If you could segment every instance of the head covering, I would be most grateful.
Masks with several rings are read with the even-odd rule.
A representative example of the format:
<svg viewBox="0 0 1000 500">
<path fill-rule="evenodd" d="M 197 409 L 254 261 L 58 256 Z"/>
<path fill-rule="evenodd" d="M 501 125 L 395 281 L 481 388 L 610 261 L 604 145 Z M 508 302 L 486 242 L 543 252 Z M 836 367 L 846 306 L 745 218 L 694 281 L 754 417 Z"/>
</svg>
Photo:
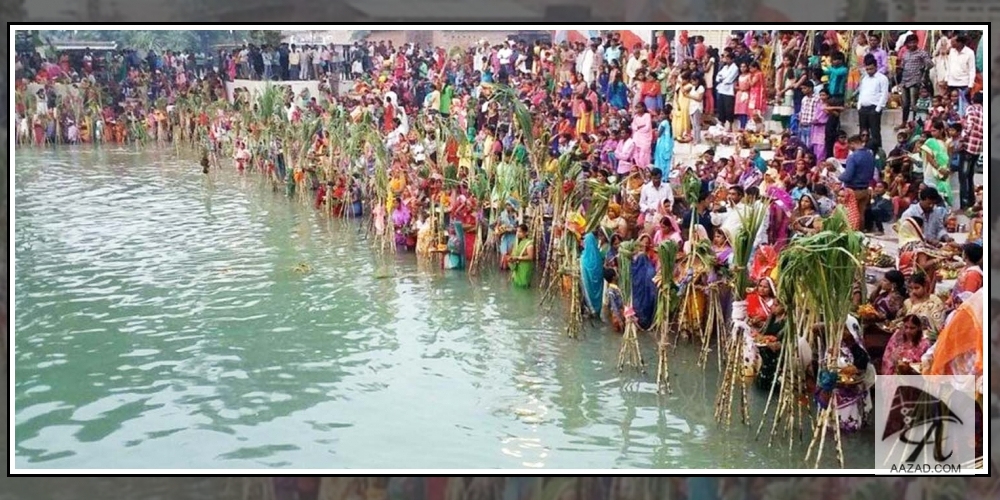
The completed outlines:
<svg viewBox="0 0 1000 500">
<path fill-rule="evenodd" d="M 607 213 L 610 218 L 614 218 L 618 217 L 621 213 L 621 205 L 611 201 L 608 205 Z"/>
<path fill-rule="evenodd" d="M 808 198 L 811 202 L 813 210 L 818 213 L 819 210 L 815 196 L 811 193 L 803 193 L 801 198 Z M 798 204 L 796 204 L 796 210 L 800 209 L 799 208 Z M 801 199 L 798 201 L 801 202 Z"/>
<path fill-rule="evenodd" d="M 899 221 L 896 228 L 897 238 L 897 242 L 900 247 L 913 243 L 919 243 L 923 241 L 923 232 L 921 227 L 915 219 L 909 217 Z"/>
<path fill-rule="evenodd" d="M 775 283 L 773 279 L 769 276 L 765 276 L 760 280 L 764 281 L 769 288 L 773 297 L 777 297 L 777 291 Z"/>
<path fill-rule="evenodd" d="M 519 209 L 519 201 L 515 198 L 512 196 L 506 199 L 506 205 L 508 205 L 515 209 Z"/>
<path fill-rule="evenodd" d="M 786 213 L 790 212 L 795 206 L 794 201 L 788 192 L 777 185 L 773 185 L 768 187 L 766 194 L 769 199 Z M 813 203 L 815 208 L 815 199 Z M 776 176 L 774 180 L 778 180 Z"/>
<path fill-rule="evenodd" d="M 848 331 L 852 336 L 858 345 L 863 345 L 862 329 L 859 321 L 856 317 L 852 315 L 848 315 L 846 320 L 845 325 Z"/>
</svg>

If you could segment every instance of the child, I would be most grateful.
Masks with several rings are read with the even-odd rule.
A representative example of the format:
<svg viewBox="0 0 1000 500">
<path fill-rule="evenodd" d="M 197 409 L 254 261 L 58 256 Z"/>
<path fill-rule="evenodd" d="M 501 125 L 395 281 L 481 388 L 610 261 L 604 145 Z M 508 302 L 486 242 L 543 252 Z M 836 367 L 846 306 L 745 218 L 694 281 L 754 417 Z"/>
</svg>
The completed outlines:
<svg viewBox="0 0 1000 500">
<path fill-rule="evenodd" d="M 884 234 L 884 224 L 892 221 L 894 208 L 892 200 L 887 194 L 889 187 L 886 182 L 880 181 L 874 186 L 872 199 L 869 205 L 866 209 L 866 231 L 873 231 L 877 234 Z"/>
<path fill-rule="evenodd" d="M 933 122 L 940 121 L 945 122 L 948 114 L 948 113 L 943 96 L 937 95 L 932 98 L 932 106 L 930 110 L 930 118 L 924 122 L 923 130 L 927 133 L 931 133 L 931 126 Z"/>
<path fill-rule="evenodd" d="M 790 195 L 797 204 L 802 196 L 810 194 L 810 191 L 808 187 L 808 179 L 806 175 L 797 175 L 795 178 L 795 187 L 791 191 Z"/>
<path fill-rule="evenodd" d="M 837 136 L 836 142 L 834 143 L 833 150 L 833 157 L 842 162 L 846 162 L 850 152 L 848 145 L 848 137 L 845 131 L 840 131 Z"/>
<path fill-rule="evenodd" d="M 896 175 L 891 184 L 889 185 L 887 194 L 891 200 L 893 213 L 891 218 L 895 219 L 908 208 L 913 202 L 916 193 L 914 187 L 916 183 L 911 182 L 905 174 L 901 173 Z"/>
<path fill-rule="evenodd" d="M 605 316 L 610 322 L 615 333 L 623 333 L 625 323 L 624 314 L 624 303 L 622 293 L 617 283 L 618 279 L 617 270 L 610 268 L 604 268 L 604 279 L 607 285 L 607 296 L 605 302 Z"/>
<path fill-rule="evenodd" d="M 926 123 L 929 117 L 932 102 L 929 89 L 925 86 L 924 86 L 919 89 L 919 94 L 914 107 L 914 119 L 920 128 Z"/>
<path fill-rule="evenodd" d="M 890 150 L 885 162 L 886 167 L 894 174 L 900 173 L 903 161 L 910 156 L 910 134 L 908 130 L 903 130 L 897 133 L 897 144 L 894 148 Z M 888 175 L 887 180 L 893 177 Z"/>
</svg>

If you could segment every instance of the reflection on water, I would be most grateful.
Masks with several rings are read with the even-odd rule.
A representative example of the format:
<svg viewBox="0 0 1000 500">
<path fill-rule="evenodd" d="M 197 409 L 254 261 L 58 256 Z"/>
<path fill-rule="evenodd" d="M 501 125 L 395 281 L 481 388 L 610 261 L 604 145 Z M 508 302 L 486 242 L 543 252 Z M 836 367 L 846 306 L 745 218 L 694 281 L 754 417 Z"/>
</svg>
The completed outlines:
<svg viewBox="0 0 1000 500">
<path fill-rule="evenodd" d="M 256 178 L 221 172 L 206 179 L 193 158 L 177 158 L 174 152 L 71 149 L 57 151 L 18 151 L 16 178 L 16 458 L 18 467 L 171 468 L 268 467 L 331 468 L 453 468 L 486 467 L 607 468 L 792 468 L 801 466 L 804 448 L 792 455 L 754 441 L 751 431 L 738 426 L 726 433 L 712 419 L 718 373 L 696 369 L 696 349 L 680 346 L 671 362 L 673 395 L 658 398 L 653 379 L 623 385 L 616 368 L 619 339 L 601 329 L 591 329 L 583 342 L 563 337 L 559 311 L 539 311 L 537 293 L 514 290 L 503 276 L 489 274 L 475 280 L 401 254 L 394 262 L 378 262 L 356 223 L 322 218 L 304 201 L 289 201 Z M 845 454 L 862 468 L 874 460 L 870 434 L 847 437 Z M 753 415 L 760 415 L 764 397 L 756 396 Z M 313 270 L 306 275 L 293 269 L 305 261 Z M 646 342 L 648 360 L 654 358 L 652 343 Z"/>
</svg>

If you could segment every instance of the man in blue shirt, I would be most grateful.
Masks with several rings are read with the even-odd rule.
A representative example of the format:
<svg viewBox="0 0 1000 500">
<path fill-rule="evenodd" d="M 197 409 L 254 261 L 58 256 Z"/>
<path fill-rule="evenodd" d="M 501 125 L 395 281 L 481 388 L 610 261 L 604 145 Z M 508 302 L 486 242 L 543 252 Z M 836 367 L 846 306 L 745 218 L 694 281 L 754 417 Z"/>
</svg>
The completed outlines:
<svg viewBox="0 0 1000 500">
<path fill-rule="evenodd" d="M 949 211 L 944 205 L 944 199 L 935 187 L 926 187 L 920 191 L 918 198 L 920 202 L 912 205 L 900 215 L 900 219 L 915 218 L 922 220 L 922 230 L 925 242 L 935 246 L 953 241 L 946 231 L 945 219 Z"/>
<path fill-rule="evenodd" d="M 874 178 L 876 163 L 875 155 L 865 144 L 864 138 L 860 135 L 854 135 L 849 140 L 849 147 L 852 151 L 847 159 L 844 172 L 840 175 L 839 180 L 844 183 L 845 187 L 853 191 L 858 210 L 861 216 L 860 227 L 865 228 L 865 213 L 870 201 L 870 193 L 869 188 Z"/>
</svg>

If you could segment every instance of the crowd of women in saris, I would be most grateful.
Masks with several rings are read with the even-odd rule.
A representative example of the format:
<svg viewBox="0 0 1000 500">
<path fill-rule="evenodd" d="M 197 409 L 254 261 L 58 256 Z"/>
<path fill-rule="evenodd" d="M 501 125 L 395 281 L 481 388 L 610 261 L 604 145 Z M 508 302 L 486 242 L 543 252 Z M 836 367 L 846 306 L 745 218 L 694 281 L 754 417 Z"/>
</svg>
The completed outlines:
<svg viewBox="0 0 1000 500">
<path fill-rule="evenodd" d="M 722 56 L 746 69 L 735 76 L 733 116 L 720 116 L 718 122 L 738 123 L 742 130 L 731 137 L 735 151 L 728 157 L 711 148 L 694 157 L 675 154 L 675 144 L 717 141 L 719 134 L 702 137 L 701 124 L 719 111 L 719 54 L 696 40 L 690 53 L 676 53 L 664 39 L 655 46 L 622 47 L 621 36 L 613 32 L 593 41 L 555 46 L 517 42 L 483 44 L 450 54 L 404 46 L 371 53 L 378 63 L 356 85 L 350 96 L 291 96 L 285 104 L 291 123 L 315 117 L 374 117 L 389 158 L 389 195 L 384 201 L 363 190 L 378 145 L 366 144 L 363 172 L 337 171 L 332 179 L 317 178 L 323 168 L 289 165 L 291 183 L 315 192 L 316 208 L 360 216 L 362 201 L 370 204 L 376 231 L 392 233 L 396 247 L 439 260 L 445 270 L 469 270 L 489 261 L 510 274 L 515 287 L 536 286 L 535 265 L 544 263 L 553 242 L 565 231 L 577 233 L 580 250 L 580 283 L 585 312 L 621 331 L 629 320 L 644 330 L 651 330 L 661 287 L 657 249 L 666 240 L 678 244 L 674 281 L 692 292 L 675 319 L 679 327 L 704 324 L 709 293 L 714 286 L 729 320 L 733 243 L 750 206 L 767 210 L 754 244 L 753 286 L 746 299 L 750 344 L 747 370 L 761 388 L 771 387 L 785 318 L 775 290 L 777 262 L 783 248 L 795 238 L 818 233 L 836 207 L 842 207 L 853 230 L 881 230 L 862 221 L 890 222 L 895 216 L 900 258 L 869 294 L 865 277 L 859 274 L 855 302 L 860 312 L 849 322 L 842 359 L 867 377 L 842 398 L 845 430 L 864 425 L 868 411 L 867 390 L 877 372 L 981 370 L 981 361 L 948 365 L 975 341 L 966 310 L 975 305 L 982 282 L 981 199 L 972 208 L 972 224 L 965 246 L 956 246 L 949 235 L 957 231 L 939 192 L 908 175 L 902 163 L 885 162 L 878 171 L 884 178 L 917 185 L 916 196 L 893 195 L 891 183 L 871 181 L 872 205 L 858 205 L 855 190 L 843 187 L 839 157 L 852 154 L 844 139 L 815 148 L 816 140 L 804 142 L 789 119 L 789 129 L 772 138 L 761 125 L 774 79 L 775 46 L 789 54 L 806 49 L 799 34 L 783 32 L 781 44 L 770 43 L 767 32 L 732 40 Z M 234 145 L 233 161 L 241 171 L 259 167 L 270 175 L 285 179 L 285 159 L 281 144 L 259 144 L 253 124 L 241 122 L 234 108 L 192 114 L 184 125 L 203 132 L 216 150 L 223 139 Z M 586 196 L 564 225 L 553 227 L 553 192 L 594 184 L 620 186 L 595 232 L 583 231 L 591 200 Z M 549 140 L 533 145 L 508 104 L 491 97 L 508 89 L 525 102 L 531 115 L 531 135 Z M 956 254 L 966 259 L 951 293 L 941 300 L 936 290 L 940 272 Z M 631 297 L 619 289 L 619 247 L 626 240 L 639 244 L 630 266 Z M 579 176 L 555 186 L 553 172 L 565 155 L 581 166 Z M 329 158 L 330 132 L 321 128 L 312 138 L 310 158 Z M 501 185 L 502 179 L 527 176 L 528 192 Z M 792 57 L 792 62 L 823 69 L 818 47 L 810 58 Z M 801 361 L 810 367 L 816 361 L 808 346 L 800 346 Z M 160 88 L 168 98 L 180 94 L 166 80 Z M 207 80 L 200 85 L 207 100 L 216 87 Z M 443 128 L 457 128 L 466 140 L 442 134 Z M 881 331 L 891 336 L 884 348 L 873 340 Z M 762 148 L 774 151 L 770 159 L 763 158 Z"/>
</svg>

